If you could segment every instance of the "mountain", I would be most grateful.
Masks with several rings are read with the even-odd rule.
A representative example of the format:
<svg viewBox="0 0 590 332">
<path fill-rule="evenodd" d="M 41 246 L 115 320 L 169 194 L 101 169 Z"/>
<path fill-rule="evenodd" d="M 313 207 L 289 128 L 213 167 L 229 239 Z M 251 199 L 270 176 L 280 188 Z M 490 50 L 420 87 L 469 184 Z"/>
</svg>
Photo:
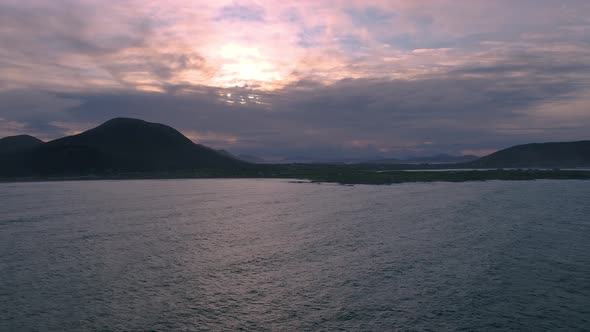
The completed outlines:
<svg viewBox="0 0 590 332">
<path fill-rule="evenodd" d="M 590 166 L 590 141 L 561 142 L 538 143 L 519 145 L 502 150 L 496 152 L 472 162 L 464 164 L 473 167 L 498 168 L 529 167 L 586 167 Z"/>
<path fill-rule="evenodd" d="M 18 135 L 14 136 L 7 137 L 0 139 L 0 154 L 12 153 L 20 150 L 24 150 L 32 148 L 41 144 L 44 142 L 32 136 L 28 135 Z"/>
<path fill-rule="evenodd" d="M 10 154 L 4 154 L 0 174 L 9 175 L 38 175 L 87 174 L 100 173 L 173 171 L 203 169 L 232 169 L 248 165 L 247 163 L 202 145 L 196 144 L 176 130 L 168 126 L 136 119 L 124 118 L 116 118 L 106 122 L 99 126 L 77 135 L 65 137 Z"/>
<path fill-rule="evenodd" d="M 266 160 L 257 156 L 245 154 L 241 154 L 237 155 L 237 158 L 244 161 L 256 164 L 262 164 L 266 163 Z"/>
<path fill-rule="evenodd" d="M 229 152 L 225 150 L 221 149 L 217 149 L 219 150 L 215 150 L 220 154 L 234 159 L 240 159 L 238 158 Z"/>
</svg>

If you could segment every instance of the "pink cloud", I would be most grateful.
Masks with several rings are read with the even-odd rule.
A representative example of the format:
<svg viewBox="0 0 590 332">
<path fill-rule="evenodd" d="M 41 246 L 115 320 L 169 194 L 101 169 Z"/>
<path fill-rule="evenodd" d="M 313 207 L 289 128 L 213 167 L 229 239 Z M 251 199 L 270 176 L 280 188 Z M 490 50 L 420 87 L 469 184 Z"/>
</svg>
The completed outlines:
<svg viewBox="0 0 590 332">
<path fill-rule="evenodd" d="M 4 5 L 21 13 L 33 15 L 29 20 L 38 26 L 22 31 L 31 22 L 9 21 L 0 32 L 0 39 L 15 33 L 20 39 L 14 50 L 1 51 L 4 78 L 1 83 L 5 88 L 39 85 L 51 87 L 56 90 L 85 88 L 92 89 L 136 88 L 143 90 L 161 91 L 165 85 L 258 86 L 266 90 L 276 89 L 305 77 L 311 77 L 327 83 L 344 78 L 382 77 L 411 79 L 417 76 L 443 73 L 447 70 L 479 62 L 497 62 L 504 59 L 498 55 L 499 48 L 504 47 L 508 53 L 520 47 L 514 37 L 524 36 L 520 43 L 542 39 L 547 29 L 533 30 L 541 26 L 560 28 L 575 14 L 574 7 L 539 6 L 539 8 L 505 2 L 474 1 L 462 2 L 446 0 L 432 1 L 345 1 L 335 0 L 313 1 L 227 1 L 207 2 L 174 0 L 169 2 L 128 0 L 120 1 L 47 2 L 43 1 L 13 2 Z M 219 19 L 223 9 L 238 4 L 242 10 L 254 5 L 261 12 L 259 20 Z M 392 16 L 383 22 L 367 26 L 355 21 L 355 14 L 368 9 Z M 480 34 L 499 41 L 461 45 L 461 39 Z M 305 31 L 313 31 L 313 44 L 303 45 L 300 40 Z M 46 36 L 59 36 L 62 43 L 42 44 Z M 582 32 L 587 23 L 580 17 L 574 30 Z M 62 13 L 62 6 L 70 6 L 75 18 Z M 516 16 L 523 10 L 528 10 L 526 20 Z M 432 47 L 450 43 L 460 43 L 453 47 Z M 509 27 L 514 27 L 515 36 L 507 35 Z M 551 47 L 542 42 L 535 47 Z M 407 41 L 395 41 L 403 36 Z"/>
</svg>

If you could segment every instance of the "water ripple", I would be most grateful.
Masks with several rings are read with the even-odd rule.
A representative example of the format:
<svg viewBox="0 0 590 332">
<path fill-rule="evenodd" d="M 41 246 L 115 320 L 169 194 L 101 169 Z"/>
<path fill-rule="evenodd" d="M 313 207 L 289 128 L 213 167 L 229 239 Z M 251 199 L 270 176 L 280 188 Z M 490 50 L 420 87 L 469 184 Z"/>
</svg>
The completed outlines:
<svg viewBox="0 0 590 332">
<path fill-rule="evenodd" d="M 162 331 L 229 330 L 264 331 L 348 330 L 353 331 L 455 331 L 584 330 L 590 326 L 590 204 L 590 187 L 582 181 L 559 181 L 407 184 L 388 186 L 331 186 L 274 180 L 174 180 L 166 181 L 109 181 L 0 184 L 0 318 L 0 331 L 158 330 Z"/>
</svg>

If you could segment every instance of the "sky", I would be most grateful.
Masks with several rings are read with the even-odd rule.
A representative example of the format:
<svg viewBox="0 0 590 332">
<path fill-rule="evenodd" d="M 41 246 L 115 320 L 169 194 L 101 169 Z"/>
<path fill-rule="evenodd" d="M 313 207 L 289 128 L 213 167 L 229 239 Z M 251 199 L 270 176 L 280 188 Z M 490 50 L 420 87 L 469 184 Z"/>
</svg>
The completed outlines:
<svg viewBox="0 0 590 332">
<path fill-rule="evenodd" d="M 171 125 L 196 142 L 237 154 L 255 155 L 273 161 L 292 159 L 386 158 L 431 155 L 440 153 L 483 155 L 515 144 L 590 139 L 590 0 L 284 0 L 278 1 L 114 0 L 1 0 L 0 5 L 0 137 L 24 133 L 48 140 L 85 131 L 113 117 L 131 117 Z"/>
</svg>

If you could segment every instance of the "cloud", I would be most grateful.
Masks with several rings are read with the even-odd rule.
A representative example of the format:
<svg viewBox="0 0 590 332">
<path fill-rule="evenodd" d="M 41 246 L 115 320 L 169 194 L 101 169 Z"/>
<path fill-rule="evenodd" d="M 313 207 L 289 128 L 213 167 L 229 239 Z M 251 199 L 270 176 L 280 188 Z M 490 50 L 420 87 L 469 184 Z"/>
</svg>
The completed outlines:
<svg viewBox="0 0 590 332">
<path fill-rule="evenodd" d="M 220 13 L 217 19 L 221 21 L 226 20 L 253 21 L 264 21 L 265 12 L 263 7 L 254 4 L 252 5 L 245 5 L 233 4 L 228 6 L 221 7 Z"/>
<path fill-rule="evenodd" d="M 171 0 L 165 4 L 135 0 L 73 1 L 5 1 L 0 4 L 0 44 L 11 46 L 0 48 L 0 117 L 5 121 L 0 133 L 11 133 L 18 129 L 49 138 L 81 130 L 116 116 L 132 116 L 174 125 L 196 140 L 232 151 L 279 158 L 288 155 L 331 156 L 370 156 L 491 150 L 523 142 L 584 138 L 589 125 L 590 75 L 590 3 L 579 0 L 466 1 L 444 0 L 431 1 L 339 0 L 303 1 L 222 1 L 214 2 Z"/>
<path fill-rule="evenodd" d="M 238 88 L 191 87 L 190 91 L 180 87 L 175 93 L 131 92 L 100 94 L 68 94 L 59 98 L 79 101 L 75 106 L 65 105 L 63 112 L 73 121 L 96 124 L 116 116 L 136 117 L 172 125 L 199 142 L 241 153 L 254 153 L 265 156 L 296 155 L 341 157 L 351 155 L 357 156 L 426 154 L 444 151 L 454 153 L 469 150 L 494 149 L 543 137 L 543 133 L 552 133 L 554 139 L 583 137 L 590 122 L 590 117 L 584 110 L 585 90 L 567 79 L 557 80 L 553 77 L 541 80 L 536 76 L 513 76 L 500 69 L 495 75 L 483 77 L 466 77 L 463 72 L 450 76 L 426 78 L 415 80 L 346 79 L 327 85 L 320 82 L 301 81 L 272 92 Z M 556 120 L 571 117 L 574 111 L 576 119 L 567 123 L 567 131 L 560 130 L 554 125 Z M 553 112 L 547 113 L 549 105 L 556 106 Z"/>
</svg>

